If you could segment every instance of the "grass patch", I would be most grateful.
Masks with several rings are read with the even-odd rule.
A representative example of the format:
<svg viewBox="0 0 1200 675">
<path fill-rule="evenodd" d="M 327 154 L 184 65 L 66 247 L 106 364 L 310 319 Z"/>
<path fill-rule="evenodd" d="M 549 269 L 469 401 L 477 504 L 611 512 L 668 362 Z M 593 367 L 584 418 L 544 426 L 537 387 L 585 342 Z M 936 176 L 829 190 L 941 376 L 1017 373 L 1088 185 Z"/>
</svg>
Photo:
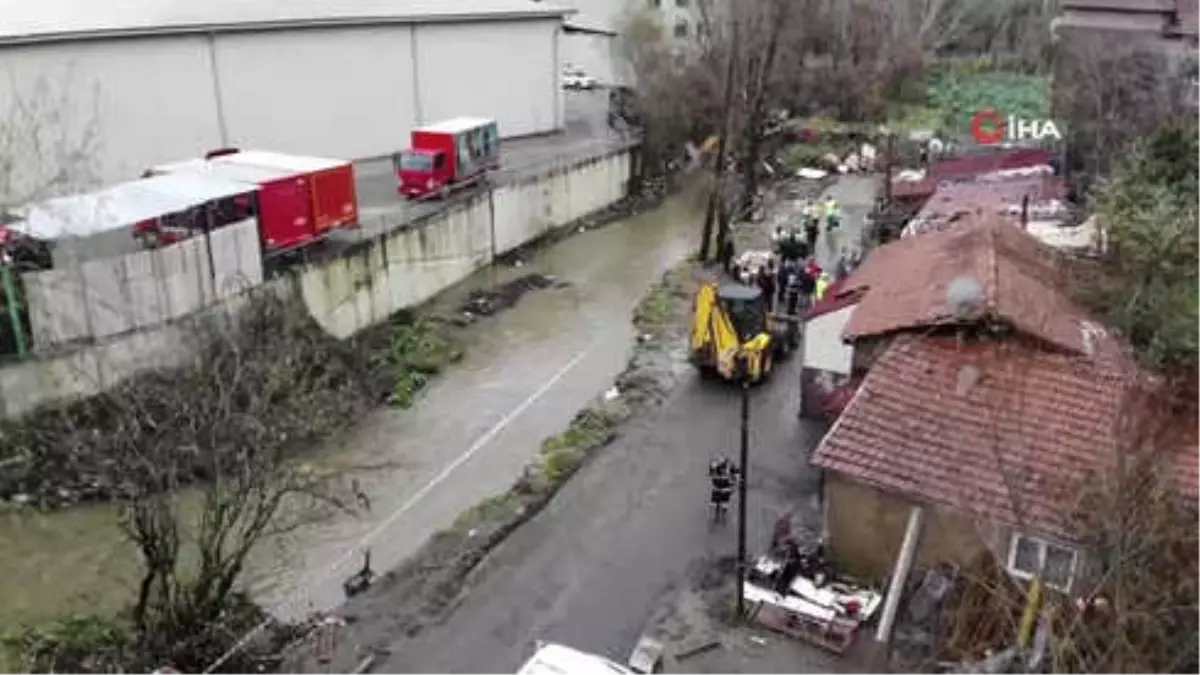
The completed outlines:
<svg viewBox="0 0 1200 675">
<path fill-rule="evenodd" d="M 624 413 L 600 407 L 590 407 L 583 410 L 565 431 L 544 441 L 541 448 L 541 463 L 539 467 L 539 478 L 544 486 L 556 486 L 568 477 L 580 464 L 588 452 L 602 445 L 609 440 L 614 429 L 625 417 Z"/>
<path fill-rule="evenodd" d="M 642 299 L 634 310 L 633 319 L 634 326 L 641 332 L 657 336 L 670 324 L 676 312 L 678 298 L 687 296 L 689 292 L 687 283 L 694 271 L 694 263 L 690 262 L 666 272 Z"/>
<path fill-rule="evenodd" d="M 516 495 L 511 491 L 491 496 L 460 514 L 453 524 L 452 529 L 456 534 L 465 535 L 476 526 L 486 521 L 502 517 L 515 511 L 519 504 Z"/>
<path fill-rule="evenodd" d="M 0 655 L 0 664 L 5 666 L 5 672 L 121 672 L 130 654 L 133 639 L 129 626 L 119 619 L 108 619 L 90 616 L 74 616 L 31 627 L 23 627 L 7 630 L 0 639 L 3 651 Z"/>
<path fill-rule="evenodd" d="M 395 374 L 394 384 L 388 399 L 389 404 L 404 409 L 411 407 L 417 393 L 427 385 L 431 377 L 437 374 L 448 365 L 462 359 L 462 351 L 452 340 L 446 323 L 429 317 L 421 317 L 412 322 L 395 326 L 391 336 L 391 342 L 384 358 Z"/>
</svg>

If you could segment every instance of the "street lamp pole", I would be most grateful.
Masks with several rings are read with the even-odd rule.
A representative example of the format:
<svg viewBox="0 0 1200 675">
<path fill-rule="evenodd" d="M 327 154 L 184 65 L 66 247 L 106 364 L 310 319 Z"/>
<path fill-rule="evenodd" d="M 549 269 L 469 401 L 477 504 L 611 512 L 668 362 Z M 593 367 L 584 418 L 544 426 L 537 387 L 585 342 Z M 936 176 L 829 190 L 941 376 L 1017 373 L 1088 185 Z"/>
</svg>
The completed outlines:
<svg viewBox="0 0 1200 675">
<path fill-rule="evenodd" d="M 737 615 L 739 619 L 744 618 L 744 595 L 746 579 L 746 526 L 749 435 L 749 415 L 750 383 L 748 358 L 743 355 L 741 373 L 741 411 L 739 472 L 738 499 L 738 534 L 737 557 L 737 596 L 736 601 Z"/>
</svg>

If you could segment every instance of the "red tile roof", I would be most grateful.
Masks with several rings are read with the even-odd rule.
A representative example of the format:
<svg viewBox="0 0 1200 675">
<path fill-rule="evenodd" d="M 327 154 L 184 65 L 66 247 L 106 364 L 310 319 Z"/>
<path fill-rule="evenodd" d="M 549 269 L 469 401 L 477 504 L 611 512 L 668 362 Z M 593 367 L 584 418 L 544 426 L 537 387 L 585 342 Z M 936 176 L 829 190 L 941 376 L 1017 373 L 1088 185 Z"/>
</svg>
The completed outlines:
<svg viewBox="0 0 1200 675">
<path fill-rule="evenodd" d="M 923 224 L 922 231 L 938 230 L 960 223 L 963 218 L 978 218 L 980 214 L 999 214 L 1016 224 L 1020 221 L 1020 208 L 1025 197 L 1029 197 L 1030 208 L 1056 200 L 1062 201 L 1066 194 L 1065 184 L 1059 179 L 1051 176 L 1038 176 L 971 182 L 942 184 L 913 218 Z"/>
<path fill-rule="evenodd" d="M 1091 471 L 1109 468 L 1116 447 L 1115 429 L 1127 379 L 1115 365 L 1085 357 L 1050 353 L 1016 340 L 961 346 L 952 338 L 924 338 L 910 335 L 897 338 L 874 364 L 850 404 L 814 454 L 813 464 L 875 487 L 912 498 L 1047 533 L 1069 537 L 1070 532 L 1064 514 L 1082 481 L 1088 480 Z"/>
<path fill-rule="evenodd" d="M 808 307 L 804 312 L 802 318 L 807 321 L 852 305 L 858 301 L 858 292 L 846 292 L 845 287 L 846 278 L 831 284 L 826 290 L 825 296 Z"/>
<path fill-rule="evenodd" d="M 974 278 L 982 287 L 986 311 L 994 318 L 1005 322 L 1021 332 L 1067 351 L 1083 354 L 1091 349 L 1083 333 L 1088 329 L 1085 316 L 1061 292 L 1056 253 L 1017 227 L 994 216 L 958 228 L 902 239 L 874 250 L 843 284 L 841 293 L 862 292 L 862 298 L 842 334 L 843 339 L 853 340 L 952 322 L 954 318 L 946 300 L 946 290 L 953 280 L 966 276 Z"/>
</svg>

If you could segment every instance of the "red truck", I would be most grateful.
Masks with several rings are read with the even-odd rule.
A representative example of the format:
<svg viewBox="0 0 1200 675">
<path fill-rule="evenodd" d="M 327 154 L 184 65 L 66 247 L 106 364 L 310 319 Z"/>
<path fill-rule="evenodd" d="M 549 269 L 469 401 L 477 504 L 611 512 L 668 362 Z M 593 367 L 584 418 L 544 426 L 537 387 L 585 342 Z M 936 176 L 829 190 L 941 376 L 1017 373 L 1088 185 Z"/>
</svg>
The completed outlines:
<svg viewBox="0 0 1200 675">
<path fill-rule="evenodd" d="M 497 123 L 493 120 L 463 117 L 412 130 L 411 148 L 394 156 L 393 160 L 398 182 L 398 192 L 409 199 L 423 199 L 435 196 L 443 199 L 453 190 L 472 184 L 485 176 L 487 171 L 499 167 L 499 140 Z"/>
<path fill-rule="evenodd" d="M 208 159 L 198 159 L 153 167 L 146 174 L 157 175 L 172 173 L 202 173 L 256 186 L 257 211 L 264 252 L 275 253 L 296 249 L 317 241 L 336 229 L 357 226 L 358 210 L 352 164 L 345 161 L 283 155 L 257 151 L 224 151 L 209 153 Z"/>
</svg>

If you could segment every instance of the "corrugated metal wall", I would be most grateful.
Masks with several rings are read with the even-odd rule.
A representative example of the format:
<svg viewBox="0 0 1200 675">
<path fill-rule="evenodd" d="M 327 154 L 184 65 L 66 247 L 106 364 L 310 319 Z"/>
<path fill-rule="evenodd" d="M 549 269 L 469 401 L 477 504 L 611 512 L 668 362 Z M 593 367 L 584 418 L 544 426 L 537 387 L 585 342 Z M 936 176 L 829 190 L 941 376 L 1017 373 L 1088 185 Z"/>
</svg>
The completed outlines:
<svg viewBox="0 0 1200 675">
<path fill-rule="evenodd" d="M 16 98 L 12 84 L 22 99 L 41 98 L 61 116 L 43 123 L 47 136 L 68 135 L 93 123 L 100 134 L 93 178 L 102 183 L 132 178 L 151 165 L 191 157 L 223 145 L 251 146 L 296 153 L 352 158 L 386 155 L 405 146 L 412 125 L 460 115 L 495 117 L 504 137 L 549 132 L 563 127 L 563 115 L 557 78 L 559 19 L 531 19 L 469 23 L 300 30 L 217 35 L 210 37 L 165 37 L 0 47 L 0 119 L 10 119 L 4 106 Z M 40 80 L 44 94 L 33 94 Z"/>
</svg>

